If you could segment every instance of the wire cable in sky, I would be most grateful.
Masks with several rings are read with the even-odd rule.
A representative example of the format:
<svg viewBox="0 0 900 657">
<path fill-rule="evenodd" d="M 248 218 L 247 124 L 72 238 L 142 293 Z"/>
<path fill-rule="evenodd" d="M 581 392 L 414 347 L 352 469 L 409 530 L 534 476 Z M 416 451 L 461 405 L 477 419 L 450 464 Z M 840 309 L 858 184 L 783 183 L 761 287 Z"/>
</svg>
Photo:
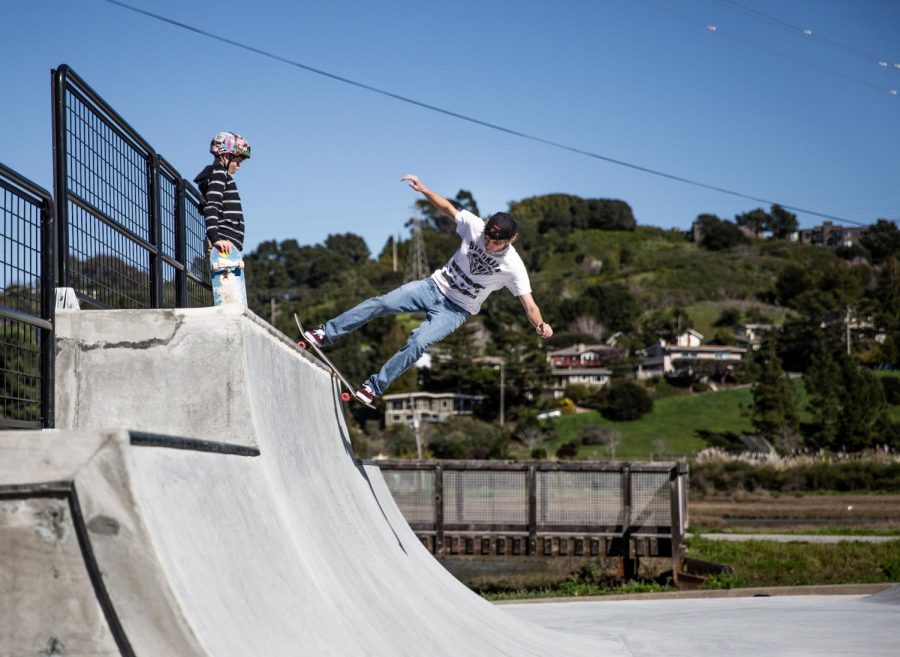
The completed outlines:
<svg viewBox="0 0 900 657">
<path fill-rule="evenodd" d="M 769 205 L 778 205 L 791 211 L 862 226 L 871 225 L 865 223 L 758 197 L 627 162 L 550 140 L 468 116 L 322 70 L 252 46 L 238 42 L 198 28 L 124 3 L 117 0 L 103 0 L 106 2 L 238 48 L 347 84 L 403 102 L 497 131 L 599 160 L 678 182 Z"/>
<path fill-rule="evenodd" d="M 810 39 L 826 46 L 850 55 L 862 58 L 875 63 L 884 68 L 891 68 L 900 71 L 900 63 L 895 63 L 891 66 L 886 58 L 880 57 L 851 45 L 842 43 L 838 41 L 818 34 L 811 29 L 792 24 L 733 0 L 710 0 L 716 3 L 760 21 L 806 39 Z"/>
<path fill-rule="evenodd" d="M 767 52 L 830 76 L 840 78 L 871 89 L 894 96 L 898 95 L 897 89 L 884 87 L 838 72 L 828 69 L 819 65 L 768 47 L 733 33 L 723 30 L 717 26 L 694 19 L 670 8 L 661 6 L 647 0 L 637 0 L 640 2 L 659 11 L 666 13 L 718 35 L 723 36 L 754 48 Z"/>
</svg>

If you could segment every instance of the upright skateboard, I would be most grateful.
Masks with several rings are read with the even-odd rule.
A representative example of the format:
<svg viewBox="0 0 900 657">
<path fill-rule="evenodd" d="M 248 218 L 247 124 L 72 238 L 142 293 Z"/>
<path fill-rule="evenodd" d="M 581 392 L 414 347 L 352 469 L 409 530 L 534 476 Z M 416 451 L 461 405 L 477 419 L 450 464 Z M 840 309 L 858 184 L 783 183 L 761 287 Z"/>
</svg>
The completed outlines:
<svg viewBox="0 0 900 657">
<path fill-rule="evenodd" d="M 225 304 L 239 304 L 247 308 L 246 292 L 244 272 L 244 264 L 240 251 L 234 248 L 227 254 L 223 253 L 217 248 L 213 247 L 210 253 L 210 262 L 214 303 L 217 306 Z"/>
<path fill-rule="evenodd" d="M 300 332 L 301 338 L 297 343 L 301 348 L 307 349 L 311 347 L 322 362 L 327 365 L 338 380 L 343 388 L 343 390 L 340 394 L 341 401 L 347 403 L 350 399 L 354 399 L 360 403 L 370 408 L 375 409 L 373 405 L 357 398 L 354 392 L 355 388 L 350 383 L 340 370 L 336 367 L 314 342 L 308 341 L 304 338 L 304 329 L 296 313 L 293 314 L 294 318 Z"/>
</svg>

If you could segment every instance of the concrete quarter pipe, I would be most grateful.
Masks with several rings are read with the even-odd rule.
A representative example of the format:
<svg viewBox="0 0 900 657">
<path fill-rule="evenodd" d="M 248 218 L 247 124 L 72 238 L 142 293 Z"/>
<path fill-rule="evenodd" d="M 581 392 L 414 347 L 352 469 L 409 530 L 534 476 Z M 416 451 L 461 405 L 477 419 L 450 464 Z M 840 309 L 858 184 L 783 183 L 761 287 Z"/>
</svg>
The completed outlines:
<svg viewBox="0 0 900 657">
<path fill-rule="evenodd" d="M 329 373 L 250 313 L 223 307 L 191 310 L 62 312 L 57 315 L 58 358 L 57 431 L 0 433 L 0 655 L 211 655 L 226 657 L 313 655 L 629 655 L 619 637 L 555 632 L 520 620 L 476 596 L 450 576 L 419 543 L 395 505 L 377 467 L 356 463 Z"/>
</svg>

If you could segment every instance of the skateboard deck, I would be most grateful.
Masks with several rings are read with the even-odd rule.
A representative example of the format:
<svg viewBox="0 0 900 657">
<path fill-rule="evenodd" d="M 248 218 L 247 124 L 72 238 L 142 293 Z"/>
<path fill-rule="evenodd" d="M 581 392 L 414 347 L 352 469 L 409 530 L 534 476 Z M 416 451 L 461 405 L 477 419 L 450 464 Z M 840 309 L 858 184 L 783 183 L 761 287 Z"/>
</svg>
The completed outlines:
<svg viewBox="0 0 900 657">
<path fill-rule="evenodd" d="M 244 263 L 240 251 L 234 248 L 226 255 L 214 247 L 210 253 L 210 262 L 214 305 L 219 306 L 225 304 L 239 304 L 247 308 L 246 290 L 244 271 Z"/>
<path fill-rule="evenodd" d="M 312 348 L 315 352 L 317 356 L 332 372 L 339 381 L 344 389 L 340 396 L 341 401 L 346 402 L 352 399 L 370 408 L 375 409 L 375 406 L 357 398 L 354 393 L 355 389 L 343 374 L 331 361 L 314 342 L 306 340 L 304 334 L 305 330 L 300 321 L 296 313 L 293 316 L 300 332 L 301 338 L 297 343 L 301 348 L 307 349 Z"/>
</svg>

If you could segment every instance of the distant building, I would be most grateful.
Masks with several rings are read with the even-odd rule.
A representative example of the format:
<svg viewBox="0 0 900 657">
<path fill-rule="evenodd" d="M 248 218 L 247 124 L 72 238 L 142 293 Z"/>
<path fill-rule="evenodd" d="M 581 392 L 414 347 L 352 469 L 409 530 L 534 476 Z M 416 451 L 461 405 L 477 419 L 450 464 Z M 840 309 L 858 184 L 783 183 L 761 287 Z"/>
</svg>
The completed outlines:
<svg viewBox="0 0 900 657">
<path fill-rule="evenodd" d="M 637 372 L 637 378 L 644 379 L 656 376 L 663 377 L 673 375 L 690 368 L 691 362 L 704 361 L 711 361 L 723 363 L 739 363 L 748 349 L 731 346 L 702 346 L 703 335 L 691 328 L 677 336 L 675 343 L 669 343 L 663 339 L 639 352 L 640 360 Z"/>
<path fill-rule="evenodd" d="M 588 345 L 579 343 L 566 348 L 553 351 L 548 354 L 548 360 L 551 366 L 551 388 L 545 391 L 545 395 L 558 399 L 562 398 L 566 387 L 575 384 L 599 387 L 608 383 L 612 373 L 609 367 L 612 363 L 625 359 L 628 354 L 627 349 L 614 347 L 607 344 Z"/>
<path fill-rule="evenodd" d="M 821 225 L 808 229 L 801 229 L 796 234 L 796 241 L 819 246 L 851 246 L 859 243 L 859 239 L 866 229 L 865 227 L 847 227 L 836 225 L 827 220 Z"/>
<path fill-rule="evenodd" d="M 740 324 L 736 326 L 735 335 L 735 340 L 739 346 L 749 350 L 758 350 L 761 346 L 764 336 L 774 328 L 771 324 Z"/>
<path fill-rule="evenodd" d="M 423 422 L 443 422 L 450 416 L 471 416 L 476 408 L 486 397 L 482 395 L 473 395 L 457 393 L 443 393 L 413 392 L 383 395 L 383 399 L 386 403 L 385 420 L 386 427 L 393 424 L 409 424 L 414 421 Z"/>
</svg>

